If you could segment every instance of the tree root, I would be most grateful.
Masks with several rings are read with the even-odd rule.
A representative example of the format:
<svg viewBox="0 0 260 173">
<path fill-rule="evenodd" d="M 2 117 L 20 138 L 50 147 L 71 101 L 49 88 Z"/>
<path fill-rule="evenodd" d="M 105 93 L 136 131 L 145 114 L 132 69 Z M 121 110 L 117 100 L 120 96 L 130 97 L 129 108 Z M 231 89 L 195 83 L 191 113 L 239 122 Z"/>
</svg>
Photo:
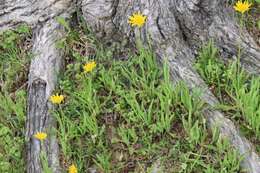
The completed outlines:
<svg viewBox="0 0 260 173">
<path fill-rule="evenodd" d="M 144 44 L 151 45 L 160 62 L 168 61 L 172 79 L 174 83 L 183 81 L 188 85 L 190 89 L 197 88 L 201 88 L 204 92 L 202 99 L 209 105 L 204 110 L 204 116 L 207 120 L 209 127 L 212 129 L 219 127 L 221 136 L 227 138 L 234 147 L 245 157 L 242 163 L 242 167 L 250 173 L 257 173 L 260 169 L 260 159 L 247 139 L 241 135 L 232 122 L 228 119 L 220 112 L 211 108 L 218 104 L 218 102 L 204 82 L 193 68 L 196 53 L 203 43 L 213 38 L 222 52 L 223 57 L 227 58 L 237 54 L 237 44 L 239 39 L 242 48 L 245 52 L 241 55 L 241 63 L 248 72 L 259 74 L 260 70 L 260 52 L 258 47 L 245 30 L 243 30 L 242 37 L 239 33 L 239 27 L 234 21 L 229 9 L 224 6 L 224 1 L 220 1 L 214 0 L 210 1 L 200 0 L 193 1 L 177 0 L 170 1 L 166 0 L 152 0 L 148 2 L 143 0 L 133 0 L 126 3 L 120 0 L 110 1 L 101 0 L 97 3 L 92 0 L 85 0 L 85 5 L 82 6 L 83 14 L 85 19 L 95 32 L 104 39 L 115 39 L 113 35 L 119 35 L 128 39 L 135 43 L 135 39 L 141 39 Z M 130 15 L 135 11 L 140 11 L 149 18 L 143 28 L 133 30 L 127 22 Z"/>
<path fill-rule="evenodd" d="M 63 56 L 62 50 L 56 49 L 55 42 L 63 37 L 62 31 L 65 30 L 55 21 L 55 17 L 60 15 L 69 16 L 74 10 L 76 5 L 82 9 L 83 15 L 88 24 L 96 34 L 100 38 L 104 40 L 122 40 L 122 37 L 129 39 L 133 44 L 137 39 L 141 39 L 144 45 L 151 45 L 157 56 L 159 61 L 168 61 L 173 82 L 185 81 L 191 89 L 198 87 L 204 90 L 204 94 L 202 98 L 209 106 L 204 109 L 204 115 L 208 122 L 210 128 L 219 127 L 222 136 L 228 138 L 241 154 L 245 156 L 242 167 L 251 173 L 257 173 L 260 168 L 260 163 L 259 158 L 248 141 L 239 132 L 231 121 L 224 117 L 223 113 L 213 109 L 212 107 L 219 103 L 207 87 L 204 82 L 192 67 L 197 53 L 202 44 L 213 38 L 221 51 L 221 54 L 225 61 L 230 59 L 234 59 L 238 52 L 238 44 L 242 49 L 241 64 L 249 73 L 256 74 L 260 74 L 260 51 L 257 45 L 245 30 L 240 31 L 239 26 L 236 22 L 231 9 L 225 6 L 226 1 L 222 0 L 195 0 L 191 1 L 181 0 L 133 0 L 129 1 L 121 0 L 78 0 L 77 3 L 72 0 L 53 0 L 49 1 L 45 0 L 41 1 L 31 0 L 6 0 L 0 3 L 0 31 L 15 27 L 21 23 L 27 23 L 34 29 L 34 40 L 33 53 L 35 58 L 31 63 L 28 86 L 28 106 L 26 134 L 27 138 L 27 172 L 32 173 L 39 173 L 43 172 L 39 155 L 43 151 L 47 152 L 48 163 L 55 173 L 61 172 L 59 166 L 58 155 L 58 147 L 57 140 L 53 131 L 55 127 L 55 122 L 51 116 L 49 110 L 53 107 L 47 102 L 55 87 L 57 80 L 57 76 L 62 66 Z M 132 29 L 127 22 L 129 16 L 135 11 L 140 11 L 148 17 L 145 26 L 140 29 Z M 42 144 L 31 136 L 38 131 L 47 131 L 51 133 L 46 141 Z"/>
</svg>

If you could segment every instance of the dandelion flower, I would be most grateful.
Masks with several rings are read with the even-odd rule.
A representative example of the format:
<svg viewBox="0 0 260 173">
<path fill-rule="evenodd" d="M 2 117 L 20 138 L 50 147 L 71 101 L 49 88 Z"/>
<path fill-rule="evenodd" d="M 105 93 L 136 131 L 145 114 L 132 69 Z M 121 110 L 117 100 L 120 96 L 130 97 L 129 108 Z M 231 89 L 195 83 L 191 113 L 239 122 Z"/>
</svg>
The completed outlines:
<svg viewBox="0 0 260 173">
<path fill-rule="evenodd" d="M 69 173 L 77 173 L 78 171 L 77 172 L 77 167 L 73 164 L 69 167 L 68 171 L 69 169 Z"/>
<path fill-rule="evenodd" d="M 233 6 L 234 9 L 239 12 L 243 14 L 244 13 L 249 10 L 251 5 L 253 4 L 251 3 L 250 3 L 247 1 L 241 2 L 243 1 L 239 0 L 235 5 L 236 6 Z"/>
<path fill-rule="evenodd" d="M 34 139 L 35 138 L 41 141 L 45 139 L 46 139 L 47 135 L 46 133 L 42 132 L 38 132 L 34 135 Z"/>
<path fill-rule="evenodd" d="M 133 15 L 129 17 L 128 22 L 131 26 L 138 26 L 139 28 L 143 26 L 145 22 L 147 17 L 143 15 L 139 12 L 138 13 L 134 13 Z"/>
<path fill-rule="evenodd" d="M 90 62 L 87 63 L 83 66 L 84 72 L 91 72 L 96 66 L 96 62 L 94 61 Z"/>
<path fill-rule="evenodd" d="M 64 100 L 64 96 L 62 95 L 61 95 L 55 94 L 57 95 L 53 95 L 50 97 L 50 101 L 54 104 L 59 104 Z"/>
</svg>

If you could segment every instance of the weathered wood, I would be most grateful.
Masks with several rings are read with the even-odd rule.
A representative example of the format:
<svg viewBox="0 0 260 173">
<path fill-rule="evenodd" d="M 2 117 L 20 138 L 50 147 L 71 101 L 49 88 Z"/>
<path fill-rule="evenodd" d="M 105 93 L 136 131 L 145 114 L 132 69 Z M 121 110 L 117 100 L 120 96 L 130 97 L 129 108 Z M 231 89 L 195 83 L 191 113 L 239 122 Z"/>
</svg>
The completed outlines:
<svg viewBox="0 0 260 173">
<path fill-rule="evenodd" d="M 40 158 L 40 152 L 46 152 L 48 158 L 49 166 L 54 171 L 52 172 L 56 173 L 60 172 L 59 163 L 59 153 L 57 141 L 54 131 L 55 126 L 55 122 L 50 114 L 49 110 L 52 110 L 52 105 L 48 101 L 55 87 L 57 80 L 57 76 L 62 66 L 62 61 L 63 52 L 55 46 L 56 42 L 64 36 L 62 27 L 54 20 L 51 20 L 42 25 L 38 25 L 36 30 L 34 32 L 34 41 L 33 48 L 32 52 L 35 57 L 31 62 L 28 86 L 28 98 L 27 121 L 26 135 L 28 140 L 27 147 L 27 173 L 42 173 L 42 164 Z M 42 142 L 43 144 L 32 136 L 37 132 L 45 132 L 49 135 L 48 139 Z"/>
<path fill-rule="evenodd" d="M 141 30 L 141 38 L 146 45 L 149 39 L 160 61 L 165 59 L 169 61 L 172 79 L 176 82 L 183 80 L 187 83 L 190 88 L 199 87 L 205 90 L 203 98 L 211 107 L 219 103 L 208 89 L 204 82 L 195 71 L 192 66 L 196 53 L 201 44 L 209 39 L 214 38 L 221 51 L 223 57 L 227 60 L 237 55 L 237 48 L 240 41 L 243 52 L 241 62 L 248 72 L 260 74 L 260 50 L 245 30 L 242 33 L 242 37 L 240 37 L 238 25 L 230 12 L 230 8 L 225 7 L 225 0 L 138 0 L 78 0 L 77 3 L 82 10 L 86 21 L 97 34 L 97 36 L 105 40 L 122 40 L 122 36 L 134 42 L 138 31 L 138 29 L 133 30 L 127 23 L 127 19 L 134 11 L 140 11 L 149 17 L 146 24 Z M 60 172 L 58 162 L 58 147 L 55 135 L 49 134 L 50 137 L 44 142 L 43 149 L 38 141 L 32 138 L 33 134 L 38 131 L 51 131 L 55 124 L 48 110 L 53 106 L 48 103 L 48 99 L 55 87 L 56 79 L 62 63 L 62 51 L 55 48 L 55 42 L 62 37 L 62 28 L 55 22 L 54 18 L 62 14 L 69 14 L 74 7 L 75 0 L 5 0 L 0 2 L 0 31 L 14 27 L 21 23 L 28 23 L 34 30 L 34 39 L 33 54 L 36 56 L 31 65 L 29 78 L 28 99 L 27 128 L 27 137 L 28 141 L 27 146 L 28 151 L 27 155 L 27 172 L 39 173 L 42 172 L 41 165 L 39 158 L 39 153 L 43 150 L 47 151 L 49 166 L 56 172 Z M 228 137 L 233 145 L 239 150 L 241 154 L 247 154 L 242 165 L 250 172 L 255 173 L 260 169 L 258 156 L 254 152 L 249 142 L 239 134 L 233 123 L 229 120 L 220 112 L 208 107 L 203 111 L 211 127 L 219 126 L 222 135 Z"/>
<path fill-rule="evenodd" d="M 35 56 L 31 63 L 28 85 L 27 121 L 26 123 L 27 171 L 29 173 L 43 173 L 40 157 L 40 153 L 45 151 L 48 161 L 48 165 L 54 173 L 58 173 L 61 172 L 59 165 L 59 156 L 58 143 L 55 134 L 55 130 L 56 124 L 53 118 L 50 114 L 52 107 L 48 100 L 54 89 L 57 81 L 57 75 L 59 74 L 63 60 L 62 58 L 63 52 L 55 46 L 57 41 L 64 37 L 64 28 L 54 20 L 58 16 L 68 17 L 69 15 L 75 8 L 74 0 L 44 0 L 40 1 L 34 0 L 5 0 L 0 2 L 0 31 L 13 28 L 22 23 L 27 23 L 33 30 L 34 37 L 32 54 Z M 33 136 L 37 132 L 48 132 L 48 139 L 41 144 L 38 140 L 34 139 Z"/>
<path fill-rule="evenodd" d="M 260 74 L 260 49 L 253 39 L 245 29 L 245 28 L 240 31 L 240 22 L 238 17 L 235 17 L 235 13 L 232 8 L 232 6 L 226 6 L 228 1 L 224 0 L 215 0 L 211 1 L 203 0 L 188 1 L 180 0 L 175 0 L 174 6 L 170 9 L 173 13 L 188 44 L 194 51 L 207 41 L 213 38 L 221 52 L 221 57 L 223 57 L 225 61 L 234 58 L 238 55 L 238 47 L 240 43 L 242 50 L 241 64 L 249 73 L 256 74 Z"/>
<path fill-rule="evenodd" d="M 204 115 L 208 122 L 209 128 L 214 128 L 218 125 L 222 137 L 227 137 L 233 146 L 238 149 L 239 153 L 246 156 L 242 163 L 242 167 L 251 173 L 258 173 L 260 169 L 260 160 L 250 143 L 246 138 L 241 135 L 232 122 L 228 119 L 220 112 L 211 108 L 219 102 L 213 95 L 204 82 L 193 68 L 193 65 L 196 53 L 201 44 L 213 37 L 222 51 L 223 56 L 226 58 L 237 54 L 237 43 L 239 39 L 242 39 L 241 46 L 246 54 L 243 54 L 241 61 L 242 65 L 250 72 L 259 74 L 260 70 L 260 50 L 244 29 L 243 32 L 243 37 L 239 37 L 239 31 L 238 26 L 234 21 L 229 9 L 224 6 L 224 0 L 213 0 L 209 1 L 203 0 L 195 0 L 191 1 L 183 0 L 133 0 L 129 1 L 117 0 L 83 0 L 82 9 L 85 20 L 98 35 L 101 39 L 116 39 L 115 35 L 118 35 L 121 40 L 124 37 L 130 39 L 134 43 L 138 36 L 139 29 L 132 29 L 127 22 L 128 18 L 133 12 L 140 11 L 148 17 L 145 25 L 141 30 L 141 38 L 144 44 L 150 43 L 157 56 L 160 61 L 168 60 L 172 78 L 174 82 L 185 81 L 191 89 L 197 87 L 203 89 L 204 93 L 202 98 L 209 106 L 204 109 Z"/>
<path fill-rule="evenodd" d="M 234 12 L 230 6 L 226 6 L 227 2 L 224 0 L 195 0 L 191 1 L 179 0 L 173 0 L 169 1 L 163 0 L 156 1 L 152 0 L 132 0 L 126 2 L 122 0 L 96 0 L 83 0 L 82 7 L 85 17 L 85 19 L 92 28 L 98 35 L 109 39 L 120 32 L 131 39 L 134 34 L 133 31 L 127 22 L 128 17 L 134 12 L 141 11 L 148 16 L 147 23 L 142 30 L 143 30 L 142 35 L 145 39 L 149 34 L 153 33 L 154 45 L 157 45 L 157 41 L 163 42 L 162 45 L 170 41 L 168 39 L 175 43 L 172 47 L 177 46 L 182 49 L 182 42 L 187 45 L 193 54 L 196 54 L 201 45 L 211 39 L 213 38 L 220 50 L 225 61 L 234 59 L 238 53 L 238 44 L 241 44 L 242 51 L 241 64 L 249 73 L 260 74 L 260 49 L 244 28 L 241 33 L 242 37 L 240 37 L 238 19 L 234 17 Z M 178 45 L 178 40 L 182 40 L 179 46 Z M 177 35 L 168 35 L 173 33 Z M 193 56 L 188 58 L 195 58 Z M 176 41 L 173 40 L 177 37 Z"/>
<path fill-rule="evenodd" d="M 55 134 L 55 129 L 56 124 L 49 111 L 52 109 L 52 105 L 47 102 L 54 89 L 57 81 L 57 75 L 59 74 L 63 60 L 62 58 L 63 52 L 55 46 L 57 41 L 64 37 L 64 28 L 54 20 L 58 16 L 68 17 L 76 5 L 71 2 L 76 2 L 72 0 L 5 0 L 0 2 L 0 31 L 12 28 L 22 23 L 26 23 L 32 27 L 34 36 L 33 40 L 33 49 L 32 51 L 34 58 L 31 63 L 28 86 L 28 104 L 26 128 L 27 148 L 27 173 L 43 173 L 42 164 L 40 158 L 40 154 L 42 151 L 47 153 L 48 166 L 56 173 L 61 172 L 59 165 L 59 156 L 58 143 Z M 48 139 L 41 144 L 38 140 L 34 139 L 33 136 L 36 132 L 42 132 L 48 132 Z"/>
<path fill-rule="evenodd" d="M 76 0 L 20 0 L 1 0 L 0 3 L 0 31 L 8 29 L 13 28 L 22 23 L 26 23 L 32 27 L 32 28 L 36 27 L 38 23 L 44 23 L 51 19 L 52 19 L 62 14 L 66 11 L 71 11 L 71 9 L 76 5 L 70 5 Z"/>
</svg>

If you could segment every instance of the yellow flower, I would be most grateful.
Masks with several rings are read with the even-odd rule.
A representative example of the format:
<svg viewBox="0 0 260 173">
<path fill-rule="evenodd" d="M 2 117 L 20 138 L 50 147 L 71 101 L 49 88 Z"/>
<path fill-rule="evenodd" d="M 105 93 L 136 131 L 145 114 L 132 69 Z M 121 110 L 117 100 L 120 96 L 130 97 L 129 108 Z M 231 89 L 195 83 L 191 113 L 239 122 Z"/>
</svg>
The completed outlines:
<svg viewBox="0 0 260 173">
<path fill-rule="evenodd" d="M 128 22 L 131 26 L 138 26 L 139 28 L 143 26 L 145 22 L 147 17 L 143 15 L 139 12 L 138 13 L 134 13 L 133 15 L 129 17 Z"/>
<path fill-rule="evenodd" d="M 247 1 L 241 2 L 243 1 L 239 0 L 235 5 L 236 6 L 233 6 L 234 9 L 239 12 L 243 14 L 245 12 L 249 10 L 251 5 L 253 4 L 251 3 L 250 3 Z"/>
<path fill-rule="evenodd" d="M 73 164 L 69 167 L 68 171 L 69 169 L 69 173 L 77 173 L 78 171 L 77 172 L 77 167 Z"/>
<path fill-rule="evenodd" d="M 94 61 L 90 62 L 87 63 L 83 66 L 84 72 L 91 72 L 96 66 L 96 62 Z"/>
<path fill-rule="evenodd" d="M 59 104 L 64 100 L 64 96 L 62 95 L 61 95 L 55 94 L 57 95 L 53 95 L 50 97 L 50 101 L 54 104 Z"/>
<path fill-rule="evenodd" d="M 46 139 L 47 135 L 46 133 L 42 132 L 38 132 L 34 135 L 34 139 L 35 138 L 41 141 L 45 139 Z"/>
</svg>

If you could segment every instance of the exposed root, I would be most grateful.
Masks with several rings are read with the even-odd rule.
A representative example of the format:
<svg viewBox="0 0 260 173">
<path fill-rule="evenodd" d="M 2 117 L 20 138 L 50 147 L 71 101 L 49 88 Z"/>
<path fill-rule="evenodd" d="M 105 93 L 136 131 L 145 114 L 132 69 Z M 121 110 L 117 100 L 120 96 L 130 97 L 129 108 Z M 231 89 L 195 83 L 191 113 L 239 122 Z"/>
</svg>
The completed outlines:
<svg viewBox="0 0 260 173">
<path fill-rule="evenodd" d="M 148 2 L 144 0 L 133 0 L 126 3 L 120 0 L 117 6 L 116 14 L 111 15 L 114 7 L 112 1 L 99 0 L 98 2 L 91 0 L 85 0 L 82 8 L 85 19 L 95 32 L 102 33 L 107 36 L 114 35 L 120 35 L 129 39 L 134 43 L 136 39 L 140 39 L 139 35 L 140 30 L 136 29 L 133 31 L 127 22 L 127 18 L 135 11 L 140 11 L 148 17 L 146 24 L 141 30 L 141 38 L 144 44 L 151 44 L 153 49 L 161 62 L 168 61 L 173 82 L 176 83 L 183 80 L 191 89 L 196 88 L 201 88 L 204 92 L 202 99 L 210 106 L 204 109 L 204 115 L 208 122 L 209 127 L 213 129 L 217 126 L 220 130 L 221 136 L 227 138 L 234 147 L 238 150 L 241 155 L 246 155 L 241 166 L 250 173 L 257 173 L 260 169 L 260 160 L 248 140 L 243 137 L 235 127 L 233 123 L 220 112 L 212 109 L 219 102 L 213 95 L 204 82 L 193 68 L 193 64 L 197 50 L 202 43 L 212 38 L 214 38 L 222 52 L 226 58 L 237 54 L 237 44 L 240 39 L 242 40 L 241 45 L 244 51 L 241 61 L 242 65 L 251 73 L 260 73 L 260 52 L 258 47 L 250 37 L 246 31 L 243 31 L 242 37 L 240 37 L 238 26 L 234 21 L 234 19 L 230 14 L 230 9 L 226 8 L 224 2 L 215 0 L 209 1 L 199 0 L 195 1 L 175 0 L 171 1 L 165 0 L 152 0 Z M 102 39 L 114 39 L 109 36 Z"/>
</svg>

